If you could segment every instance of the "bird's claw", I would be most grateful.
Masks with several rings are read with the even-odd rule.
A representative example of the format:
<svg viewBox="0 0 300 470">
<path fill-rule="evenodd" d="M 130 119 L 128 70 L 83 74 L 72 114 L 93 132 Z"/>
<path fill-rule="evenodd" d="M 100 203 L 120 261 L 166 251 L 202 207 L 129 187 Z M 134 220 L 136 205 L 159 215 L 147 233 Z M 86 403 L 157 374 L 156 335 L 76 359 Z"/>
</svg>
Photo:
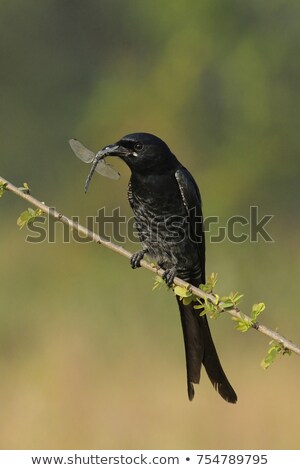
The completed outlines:
<svg viewBox="0 0 300 470">
<path fill-rule="evenodd" d="M 174 266 L 173 268 L 165 270 L 165 271 L 162 276 L 163 279 L 166 283 L 169 288 L 172 286 L 174 279 L 176 275 L 176 269 Z"/>
<path fill-rule="evenodd" d="M 130 263 L 132 268 L 135 269 L 139 267 L 141 267 L 140 261 L 141 262 L 142 258 L 143 260 L 145 254 L 147 250 L 142 250 L 135 253 L 131 256 Z"/>
</svg>

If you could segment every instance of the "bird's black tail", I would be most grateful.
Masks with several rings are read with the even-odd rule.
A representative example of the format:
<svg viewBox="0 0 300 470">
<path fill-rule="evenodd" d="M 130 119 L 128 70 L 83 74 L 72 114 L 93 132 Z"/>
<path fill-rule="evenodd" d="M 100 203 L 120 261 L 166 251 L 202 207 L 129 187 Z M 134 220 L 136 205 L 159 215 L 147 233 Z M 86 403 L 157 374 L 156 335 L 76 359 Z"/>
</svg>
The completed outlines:
<svg viewBox="0 0 300 470">
<path fill-rule="evenodd" d="M 186 359 L 188 395 L 190 401 L 194 396 L 194 389 L 193 384 L 198 384 L 200 380 L 201 365 L 203 364 L 210 380 L 217 391 L 225 400 L 231 403 L 236 403 L 237 399 L 237 395 L 230 384 L 223 370 L 214 345 L 206 316 L 199 316 L 199 310 L 193 309 L 194 303 L 185 306 L 177 296 L 180 311 L 184 340 Z"/>
</svg>

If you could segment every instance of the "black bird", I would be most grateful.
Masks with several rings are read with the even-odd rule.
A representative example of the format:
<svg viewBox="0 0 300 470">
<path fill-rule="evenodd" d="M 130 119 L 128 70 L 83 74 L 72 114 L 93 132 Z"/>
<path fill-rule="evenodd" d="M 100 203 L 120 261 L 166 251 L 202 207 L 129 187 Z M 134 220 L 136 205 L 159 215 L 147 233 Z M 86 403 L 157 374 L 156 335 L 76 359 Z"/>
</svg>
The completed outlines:
<svg viewBox="0 0 300 470">
<path fill-rule="evenodd" d="M 131 261 L 132 268 L 138 268 L 145 254 L 156 261 L 157 265 L 165 270 L 164 278 L 168 286 L 171 286 L 175 275 L 193 285 L 205 284 L 205 245 L 200 192 L 194 179 L 187 169 L 181 164 L 163 141 L 154 135 L 147 133 L 135 133 L 127 135 L 117 142 L 102 149 L 97 155 L 98 160 L 111 155 L 120 157 L 129 167 L 132 173 L 128 188 L 128 199 L 135 216 L 136 226 L 143 249 L 133 255 Z M 177 297 L 180 313 L 185 345 L 188 396 L 191 401 L 194 396 L 194 385 L 199 383 L 202 363 L 214 387 L 225 400 L 232 403 L 237 402 L 237 397 L 222 368 L 212 338 L 206 316 L 200 316 L 199 311 L 193 308 L 193 303 L 186 305 Z"/>
</svg>

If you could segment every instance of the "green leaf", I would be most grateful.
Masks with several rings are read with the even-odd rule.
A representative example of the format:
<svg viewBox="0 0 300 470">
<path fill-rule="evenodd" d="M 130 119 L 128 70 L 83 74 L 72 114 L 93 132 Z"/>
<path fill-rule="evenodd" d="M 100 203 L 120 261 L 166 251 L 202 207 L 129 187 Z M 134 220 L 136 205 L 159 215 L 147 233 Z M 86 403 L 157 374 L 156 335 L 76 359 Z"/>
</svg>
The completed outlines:
<svg viewBox="0 0 300 470">
<path fill-rule="evenodd" d="M 7 185 L 8 184 L 2 181 L 0 181 L 0 199 L 4 194 L 4 192 Z"/>
<path fill-rule="evenodd" d="M 199 303 L 199 304 L 194 305 L 194 309 L 199 310 L 201 310 L 200 315 L 201 316 L 208 315 L 212 318 L 214 318 L 214 319 L 218 317 L 220 313 L 220 308 L 207 300 L 205 301 L 202 300 L 201 302 L 197 299 Z"/>
<path fill-rule="evenodd" d="M 232 300 L 235 306 L 240 303 L 242 298 L 243 298 L 244 295 L 243 294 L 239 294 L 237 291 L 234 295 L 233 293 Z"/>
<path fill-rule="evenodd" d="M 273 363 L 280 352 L 280 349 L 277 344 L 272 341 L 270 344 L 271 344 L 271 348 L 269 348 L 269 349 L 266 356 L 261 363 L 261 365 L 265 370 L 269 368 L 272 363 Z"/>
<path fill-rule="evenodd" d="M 21 213 L 17 220 L 17 224 L 20 228 L 21 230 L 26 224 L 27 226 L 28 221 L 30 220 L 31 216 L 28 211 L 25 211 Z"/>
<path fill-rule="evenodd" d="M 183 287 L 177 286 L 175 286 L 174 289 L 174 293 L 181 298 L 187 297 L 191 297 L 193 294 L 187 289 Z"/>
<path fill-rule="evenodd" d="M 257 322 L 256 321 L 258 317 L 265 309 L 265 304 L 261 302 L 262 303 L 254 304 L 252 307 L 251 317 L 253 321 L 253 322 Z"/>
<path fill-rule="evenodd" d="M 27 194 L 30 194 L 30 189 L 28 183 L 24 182 L 23 185 L 23 187 L 19 187 L 18 189 L 23 192 Z"/>
<path fill-rule="evenodd" d="M 209 314 L 210 318 L 215 319 L 216 319 L 220 316 L 221 310 L 216 306 L 214 306 L 214 307 L 210 312 Z"/>
<path fill-rule="evenodd" d="M 223 300 L 224 298 L 225 297 L 221 298 L 222 305 L 221 303 L 221 305 L 223 309 L 230 309 L 235 306 L 234 305 L 234 304 L 231 299 L 227 297 L 226 300 Z"/>
<path fill-rule="evenodd" d="M 205 292 L 208 293 L 212 293 L 215 286 L 217 282 L 217 274 L 215 273 L 211 273 L 206 284 L 200 284 L 199 288 Z"/>
<path fill-rule="evenodd" d="M 38 214 L 37 213 L 36 211 L 38 211 L 31 208 L 28 208 L 28 213 L 32 216 L 30 217 L 34 217 Z"/>
<path fill-rule="evenodd" d="M 36 209 L 28 208 L 27 210 L 22 212 L 17 220 L 17 224 L 20 228 L 21 229 L 25 226 L 31 221 L 32 221 L 37 217 L 43 214 L 43 211 L 40 209 Z"/>
<path fill-rule="evenodd" d="M 220 299 L 222 302 L 222 307 L 226 309 L 227 308 L 237 307 L 238 302 L 239 304 L 243 296 L 243 294 L 239 294 L 238 292 L 235 293 L 230 293 L 230 295 L 221 297 Z"/>
<path fill-rule="evenodd" d="M 184 305 L 188 305 L 192 303 L 194 299 L 193 300 L 193 296 L 189 296 L 191 297 L 185 297 L 181 298 Z"/>
<path fill-rule="evenodd" d="M 268 344 L 271 346 L 268 351 L 266 356 L 261 363 L 261 365 L 265 370 L 269 368 L 270 366 L 275 360 L 279 355 L 284 355 L 286 354 L 291 355 L 291 351 L 283 346 L 282 344 L 273 340 Z"/>
<path fill-rule="evenodd" d="M 152 290 L 154 290 L 158 288 L 161 289 L 161 287 L 165 284 L 164 281 L 161 276 L 156 275 L 155 278 L 154 282 L 154 286 L 153 286 Z"/>
<path fill-rule="evenodd" d="M 200 312 L 200 316 L 209 315 L 211 314 L 212 310 L 210 304 L 204 304 L 202 307 L 202 311 Z"/>
<path fill-rule="evenodd" d="M 232 317 L 232 320 L 236 322 L 237 323 L 236 328 L 237 330 L 242 332 L 244 333 L 248 331 L 252 326 L 252 322 L 248 321 L 246 318 L 242 318 Z"/>
<path fill-rule="evenodd" d="M 195 310 L 199 309 L 203 309 L 203 303 L 202 305 L 200 304 L 196 304 L 195 306 L 194 304 L 194 309 L 197 309 Z"/>
</svg>

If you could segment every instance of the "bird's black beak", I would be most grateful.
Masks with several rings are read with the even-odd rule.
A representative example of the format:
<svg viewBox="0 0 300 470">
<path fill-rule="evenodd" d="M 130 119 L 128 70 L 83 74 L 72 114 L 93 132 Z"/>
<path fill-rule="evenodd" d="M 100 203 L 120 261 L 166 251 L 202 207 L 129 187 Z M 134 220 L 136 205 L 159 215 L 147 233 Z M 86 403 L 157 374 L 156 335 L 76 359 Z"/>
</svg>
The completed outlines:
<svg viewBox="0 0 300 470">
<path fill-rule="evenodd" d="M 96 159 L 99 159 L 96 161 L 98 161 L 108 156 L 117 156 L 121 158 L 125 156 L 127 156 L 132 152 L 118 143 L 115 144 L 112 144 L 105 147 L 99 151 L 96 155 Z"/>
<path fill-rule="evenodd" d="M 91 180 L 96 168 L 99 161 L 109 156 L 117 156 L 121 158 L 127 156 L 131 153 L 128 149 L 117 143 L 116 144 L 112 144 L 105 147 L 99 151 L 97 153 L 94 159 L 92 167 L 86 181 L 85 186 L 85 193 L 86 193 L 89 187 Z"/>
</svg>

